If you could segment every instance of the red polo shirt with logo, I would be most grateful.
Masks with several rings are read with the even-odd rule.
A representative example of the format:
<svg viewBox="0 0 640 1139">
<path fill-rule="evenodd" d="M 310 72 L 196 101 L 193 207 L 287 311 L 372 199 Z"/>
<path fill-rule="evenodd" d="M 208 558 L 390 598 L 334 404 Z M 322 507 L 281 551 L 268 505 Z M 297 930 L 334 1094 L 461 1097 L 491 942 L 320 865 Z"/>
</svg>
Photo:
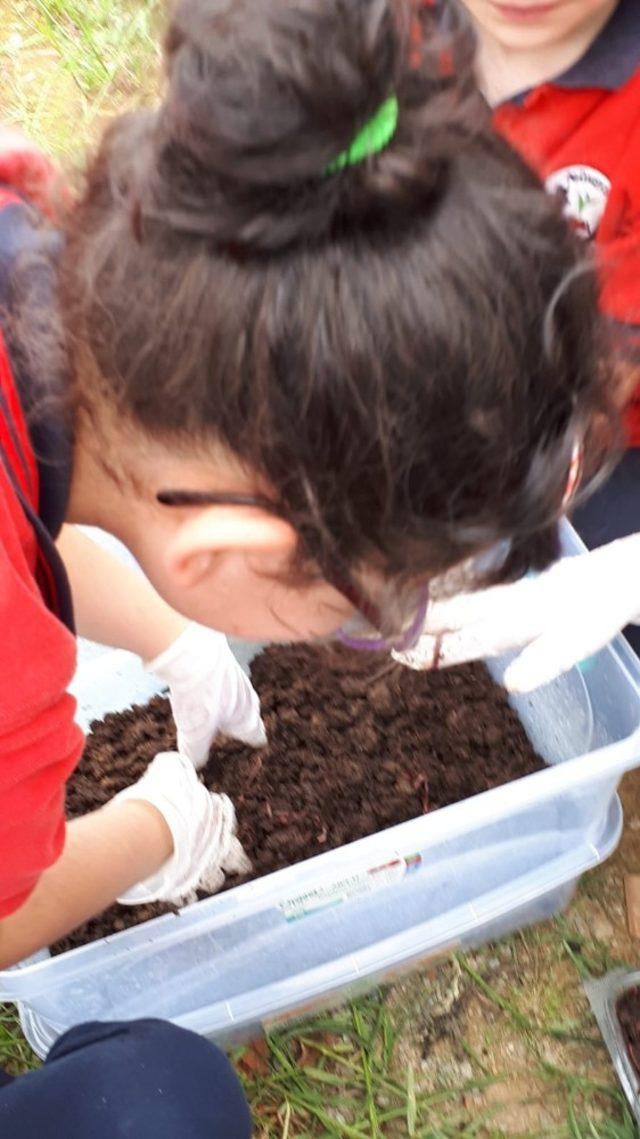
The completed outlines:
<svg viewBox="0 0 640 1139">
<path fill-rule="evenodd" d="M 543 178 L 549 190 L 562 196 L 568 216 L 584 239 L 594 242 L 601 273 L 601 303 L 604 312 L 618 324 L 623 351 L 637 363 L 640 345 L 640 0 L 621 0 L 607 24 L 580 61 L 558 78 L 504 102 L 495 111 L 495 125 Z M 629 443 L 640 447 L 640 390 L 630 403 L 627 415 Z"/>
</svg>

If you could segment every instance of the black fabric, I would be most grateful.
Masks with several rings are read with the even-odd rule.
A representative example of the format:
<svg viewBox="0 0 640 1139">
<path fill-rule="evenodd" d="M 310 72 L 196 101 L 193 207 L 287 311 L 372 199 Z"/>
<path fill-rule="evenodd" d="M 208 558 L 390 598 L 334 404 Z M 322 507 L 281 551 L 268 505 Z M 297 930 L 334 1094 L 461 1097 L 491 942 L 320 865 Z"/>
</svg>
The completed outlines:
<svg viewBox="0 0 640 1139">
<path fill-rule="evenodd" d="M 601 546 L 614 540 L 640 531 L 640 448 L 632 448 L 626 452 L 620 463 L 608 480 L 587 503 L 576 511 L 572 521 L 589 550 Z M 625 635 L 635 652 L 640 656 L 640 626 L 630 625 L 624 631 Z M 611 588 L 615 590 L 615 582 L 611 582 Z"/>
<path fill-rule="evenodd" d="M 6 471 L 9 482 L 13 485 L 16 497 L 34 531 L 38 545 L 38 564 L 35 568 L 35 575 L 46 605 L 70 631 L 75 634 L 75 624 L 73 612 L 73 603 L 66 570 L 55 543 L 20 488 L 16 476 L 0 439 L 0 463 Z M 5 421 L 11 434 L 16 439 L 4 396 L 0 390 L 0 415 Z M 22 457 L 22 452 L 16 444 L 16 449 Z"/>
<path fill-rule="evenodd" d="M 49 533 L 20 488 L 8 457 L 4 452 L 0 440 L 0 460 L 13 487 L 21 507 L 35 532 L 38 546 L 38 564 L 36 574 L 39 586 L 47 606 L 75 636 L 75 623 L 72 597 L 67 573 L 59 553 Z M 21 453 L 2 391 L 0 391 L 0 415 L 4 420 L 15 442 L 16 450 Z"/>
<path fill-rule="evenodd" d="M 21 290 L 16 290 L 16 277 L 20 276 L 29 290 L 32 319 L 39 320 L 42 313 L 54 311 L 56 305 L 55 286 L 55 263 L 62 247 L 62 237 L 50 228 L 41 226 L 39 215 L 24 202 L 7 204 L 0 212 L 0 319 L 8 348 L 14 378 L 25 415 L 39 472 L 40 492 L 38 514 L 53 539 L 58 535 L 65 518 L 70 490 L 72 455 L 72 430 L 64 411 L 65 377 L 51 370 L 40 381 L 30 374 L 27 354 L 20 342 L 20 336 L 28 336 L 28 316 L 16 324 L 16 306 Z"/>
<path fill-rule="evenodd" d="M 0 452 L 0 458 L 14 487 L 17 498 L 36 534 L 39 556 L 37 571 L 38 583 L 47 605 L 73 634 L 75 629 L 71 592 L 65 568 L 54 542 L 64 522 L 69 496 L 72 454 L 72 434 L 64 415 L 62 394 L 63 377 L 48 376 L 46 392 L 30 377 L 24 363 L 27 354 L 21 353 L 14 313 L 14 275 L 18 257 L 26 266 L 25 271 L 30 273 L 29 285 L 35 302 L 34 313 L 43 312 L 55 303 L 55 257 L 60 248 L 58 235 L 40 228 L 38 215 L 25 203 L 11 203 L 0 210 L 0 320 L 8 349 L 13 377 L 26 418 L 39 475 L 39 498 L 37 515 L 20 489 L 7 456 Z M 22 455 L 8 408 L 0 392 L 0 411 L 26 472 L 26 460 Z M 34 255 L 33 270 L 29 270 L 30 255 Z"/>
<path fill-rule="evenodd" d="M 42 1068 L 0 1087 L 0 1135 L 20 1139 L 252 1139 L 250 1113 L 238 1079 L 226 1056 L 207 1040 L 160 1020 L 142 1020 L 129 1022 L 91 1023 L 75 1027 L 57 1041 Z"/>
</svg>

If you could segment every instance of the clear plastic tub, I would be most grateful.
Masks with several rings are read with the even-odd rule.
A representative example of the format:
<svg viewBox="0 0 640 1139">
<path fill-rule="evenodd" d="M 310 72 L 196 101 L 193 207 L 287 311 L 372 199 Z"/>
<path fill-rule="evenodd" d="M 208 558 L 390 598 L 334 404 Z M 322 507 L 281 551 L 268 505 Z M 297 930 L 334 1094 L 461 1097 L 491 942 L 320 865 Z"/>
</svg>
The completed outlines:
<svg viewBox="0 0 640 1139">
<path fill-rule="evenodd" d="M 621 774 L 640 763 L 640 662 L 621 638 L 586 664 L 514 704 L 531 739 L 550 766 L 543 771 L 288 868 L 156 920 L 52 959 L 40 960 L 0 974 L 0 998 L 19 1002 L 28 1039 L 41 1055 L 66 1028 L 85 1020 L 162 1016 L 225 1043 L 251 1037 L 264 1026 L 287 1020 L 352 994 L 456 947 L 473 945 L 548 916 L 567 904 L 580 875 L 611 854 L 619 838 L 623 818 L 616 790 Z M 507 660 L 492 663 L 492 671 L 499 681 Z M 568 531 L 569 548 L 580 548 Z"/>
<path fill-rule="evenodd" d="M 621 967 L 610 972 L 601 978 L 585 982 L 584 987 L 615 1069 L 636 1121 L 640 1127 L 640 1079 L 631 1059 L 617 1013 L 617 1002 L 629 988 L 637 988 L 640 984 L 640 971 L 631 972 Z"/>
</svg>

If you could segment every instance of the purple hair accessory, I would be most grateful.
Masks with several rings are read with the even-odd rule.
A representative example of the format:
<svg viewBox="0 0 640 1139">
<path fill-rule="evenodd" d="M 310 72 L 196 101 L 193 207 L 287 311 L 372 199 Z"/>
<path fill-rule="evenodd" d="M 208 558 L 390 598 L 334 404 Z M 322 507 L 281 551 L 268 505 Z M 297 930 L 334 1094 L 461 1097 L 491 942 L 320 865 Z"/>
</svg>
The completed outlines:
<svg viewBox="0 0 640 1139">
<path fill-rule="evenodd" d="M 429 602 L 429 589 L 427 585 L 421 590 L 419 603 L 410 626 L 397 644 L 391 644 L 389 638 L 382 637 L 372 639 L 353 637 L 339 630 L 336 635 L 337 639 L 346 646 L 357 651 L 368 651 L 375 652 L 388 651 L 392 648 L 399 652 L 406 652 L 414 647 L 423 631 Z"/>
</svg>

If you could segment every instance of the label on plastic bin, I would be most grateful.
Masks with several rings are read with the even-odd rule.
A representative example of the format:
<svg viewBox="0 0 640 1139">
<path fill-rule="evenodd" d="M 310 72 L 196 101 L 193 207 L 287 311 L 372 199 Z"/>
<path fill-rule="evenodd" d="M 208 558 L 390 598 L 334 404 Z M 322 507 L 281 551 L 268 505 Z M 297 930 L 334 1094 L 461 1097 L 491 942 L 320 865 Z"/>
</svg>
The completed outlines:
<svg viewBox="0 0 640 1139">
<path fill-rule="evenodd" d="M 404 878 L 407 874 L 415 872 L 422 863 L 422 856 L 418 853 L 402 857 L 398 856 L 386 863 L 345 877 L 327 884 L 318 886 L 288 899 L 282 903 L 280 907 L 286 920 L 290 922 L 298 920 L 313 913 L 339 905 L 348 900 L 373 893 Z"/>
</svg>

